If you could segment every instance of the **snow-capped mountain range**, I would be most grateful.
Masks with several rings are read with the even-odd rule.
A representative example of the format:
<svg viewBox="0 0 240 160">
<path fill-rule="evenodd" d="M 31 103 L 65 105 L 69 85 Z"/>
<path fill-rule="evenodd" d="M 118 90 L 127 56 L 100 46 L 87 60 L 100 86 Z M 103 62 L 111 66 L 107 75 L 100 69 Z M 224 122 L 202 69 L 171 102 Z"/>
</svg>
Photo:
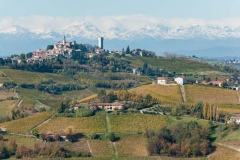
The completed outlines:
<svg viewBox="0 0 240 160">
<path fill-rule="evenodd" d="M 148 25 L 136 30 L 130 30 L 118 27 L 100 28 L 88 22 L 75 22 L 60 28 L 47 28 L 43 29 L 31 28 L 27 28 L 20 26 L 14 26 L 10 28 L 0 30 L 0 55 L 18 53 L 30 51 L 41 47 L 45 48 L 47 44 L 55 43 L 60 40 L 61 40 L 63 35 L 66 35 L 68 41 L 75 40 L 79 43 L 89 43 L 95 45 L 98 37 L 104 37 L 105 41 L 105 47 L 108 49 L 119 49 L 124 48 L 128 45 L 132 45 L 135 48 L 144 48 L 158 52 L 167 51 L 193 50 L 206 49 L 214 47 L 240 47 L 240 27 L 232 28 L 227 26 L 223 27 L 212 25 L 198 25 L 171 27 L 164 25 L 164 24 Z M 10 46 L 16 42 L 21 46 L 15 48 Z M 211 42 L 212 45 L 208 44 Z"/>
<path fill-rule="evenodd" d="M 184 39 L 201 38 L 208 39 L 231 38 L 240 38 L 240 27 L 236 28 L 231 28 L 227 26 L 223 27 L 216 26 L 210 25 L 194 25 L 185 27 L 181 26 L 174 28 L 162 24 L 152 25 L 147 25 L 140 29 L 131 31 L 124 29 L 120 29 L 119 27 L 115 27 L 108 29 L 103 29 L 99 28 L 88 22 L 75 22 L 63 28 L 59 29 L 54 29 L 48 30 L 50 29 L 43 30 L 31 29 L 18 26 L 14 26 L 10 28 L 4 30 L 0 30 L 0 34 L 14 34 L 12 35 L 34 34 L 40 38 L 46 38 L 46 37 L 55 39 L 56 34 L 69 36 L 71 40 L 71 38 L 79 37 L 87 39 L 91 39 L 93 40 L 101 36 L 102 36 L 106 39 L 116 39 L 129 40 L 129 39 L 133 40 L 146 37 L 151 37 L 155 39 Z"/>
</svg>

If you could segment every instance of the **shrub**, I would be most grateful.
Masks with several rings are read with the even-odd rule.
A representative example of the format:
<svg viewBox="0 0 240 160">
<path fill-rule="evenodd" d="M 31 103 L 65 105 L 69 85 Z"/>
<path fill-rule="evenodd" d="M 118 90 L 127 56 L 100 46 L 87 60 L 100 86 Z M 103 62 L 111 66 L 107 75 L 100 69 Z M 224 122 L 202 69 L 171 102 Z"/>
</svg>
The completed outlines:
<svg viewBox="0 0 240 160">
<path fill-rule="evenodd" d="M 116 137 L 114 133 L 110 133 L 109 138 L 110 141 L 113 142 L 116 140 Z"/>
<path fill-rule="evenodd" d="M 93 115 L 93 111 L 91 109 L 81 108 L 76 112 L 76 116 L 79 117 L 88 117 Z"/>
</svg>

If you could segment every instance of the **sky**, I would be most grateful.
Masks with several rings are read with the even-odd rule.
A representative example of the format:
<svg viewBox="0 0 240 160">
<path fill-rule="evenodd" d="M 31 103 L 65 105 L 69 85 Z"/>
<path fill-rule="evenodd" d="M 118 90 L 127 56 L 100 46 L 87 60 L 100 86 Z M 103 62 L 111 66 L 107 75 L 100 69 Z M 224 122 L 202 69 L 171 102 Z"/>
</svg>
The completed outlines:
<svg viewBox="0 0 240 160">
<path fill-rule="evenodd" d="M 45 28 L 50 26 L 55 27 L 57 26 L 62 27 L 62 23 L 71 23 L 75 21 L 89 21 L 95 23 L 100 21 L 106 23 L 104 27 L 111 24 L 119 25 L 124 22 L 134 22 L 124 27 L 131 29 L 142 26 L 148 23 L 165 23 L 172 26 L 194 24 L 207 24 L 205 23 L 235 26 L 239 26 L 240 14 L 239 10 L 240 6 L 240 0 L 0 0 L 0 29 L 5 29 L 11 26 L 16 25 L 24 26 L 29 28 L 38 27 Z M 138 27 L 135 23 L 139 23 Z"/>
<path fill-rule="evenodd" d="M 220 19 L 225 18 L 240 17 L 240 11 L 239 13 L 240 4 L 240 0 L 0 0 L 0 17 L 18 17 L 34 15 L 55 16 L 65 17 L 94 16 L 124 15 L 130 15 L 141 14 L 149 16 L 153 16 L 163 18 L 190 18 L 213 19 Z"/>
</svg>

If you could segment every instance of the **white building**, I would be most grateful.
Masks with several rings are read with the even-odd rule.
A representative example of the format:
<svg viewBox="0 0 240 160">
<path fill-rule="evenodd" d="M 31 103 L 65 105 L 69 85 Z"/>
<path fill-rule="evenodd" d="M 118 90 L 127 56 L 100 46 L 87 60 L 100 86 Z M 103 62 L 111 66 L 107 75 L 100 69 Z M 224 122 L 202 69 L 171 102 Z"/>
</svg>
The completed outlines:
<svg viewBox="0 0 240 160">
<path fill-rule="evenodd" d="M 174 81 L 178 84 L 183 85 L 187 83 L 185 82 L 187 82 L 185 77 L 176 77 L 178 78 L 174 78 Z"/>
<path fill-rule="evenodd" d="M 99 37 L 98 40 L 98 47 L 102 49 L 103 49 L 103 42 L 104 38 L 103 37 Z"/>
<path fill-rule="evenodd" d="M 168 84 L 168 78 L 166 77 L 158 77 L 157 84 L 160 84 L 165 85 L 163 84 Z"/>
<path fill-rule="evenodd" d="M 236 122 L 234 123 L 240 124 L 240 117 L 231 117 L 228 121 L 227 123 Z"/>
</svg>

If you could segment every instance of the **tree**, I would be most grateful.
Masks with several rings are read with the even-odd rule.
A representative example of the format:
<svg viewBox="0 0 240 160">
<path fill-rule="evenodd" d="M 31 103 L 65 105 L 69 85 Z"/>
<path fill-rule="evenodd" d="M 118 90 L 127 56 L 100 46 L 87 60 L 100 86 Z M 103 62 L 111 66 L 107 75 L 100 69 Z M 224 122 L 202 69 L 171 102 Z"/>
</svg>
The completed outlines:
<svg viewBox="0 0 240 160">
<path fill-rule="evenodd" d="M 19 57 L 21 60 L 25 60 L 25 54 L 23 53 L 22 54 L 21 53 Z"/>
<path fill-rule="evenodd" d="M 31 134 L 35 136 L 35 137 L 39 137 L 39 133 L 37 129 L 35 128 L 31 130 Z"/>
<path fill-rule="evenodd" d="M 126 54 L 130 54 L 131 52 L 130 51 L 130 47 L 128 46 L 127 45 Z"/>
<path fill-rule="evenodd" d="M 110 141 L 113 142 L 116 140 L 115 134 L 114 133 L 110 133 L 109 138 Z"/>
<path fill-rule="evenodd" d="M 106 94 L 106 90 L 101 89 L 99 90 L 98 91 L 97 97 L 100 98 L 101 96 L 105 96 Z"/>
<path fill-rule="evenodd" d="M 32 58 L 32 52 L 30 52 L 26 54 L 26 58 Z"/>
<path fill-rule="evenodd" d="M 69 126 L 64 130 L 65 134 L 69 135 L 68 134 L 72 135 L 76 134 L 76 131 L 74 127 L 73 126 Z"/>
<path fill-rule="evenodd" d="M 47 50 L 52 50 L 54 47 L 54 45 L 48 45 L 47 48 Z"/>
</svg>

